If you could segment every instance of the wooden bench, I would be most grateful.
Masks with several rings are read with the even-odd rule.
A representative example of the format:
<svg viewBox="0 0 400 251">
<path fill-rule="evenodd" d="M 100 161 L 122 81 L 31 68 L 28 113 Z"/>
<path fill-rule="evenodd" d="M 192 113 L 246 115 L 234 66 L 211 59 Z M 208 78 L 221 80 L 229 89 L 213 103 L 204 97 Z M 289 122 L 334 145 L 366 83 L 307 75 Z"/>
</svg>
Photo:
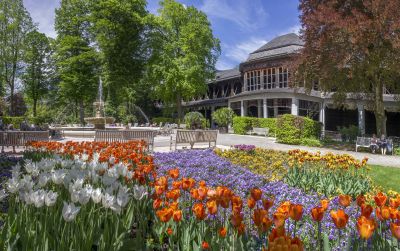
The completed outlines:
<svg viewBox="0 0 400 251">
<path fill-rule="evenodd" d="M 156 132 L 152 130 L 96 130 L 95 133 L 95 141 L 98 142 L 125 142 L 135 140 L 144 140 L 147 144 L 147 146 L 149 150 L 153 150 L 154 148 L 154 139 Z"/>
<path fill-rule="evenodd" d="M 252 131 L 250 132 L 253 134 L 259 135 L 268 136 L 269 132 L 269 128 L 261 128 L 253 127 Z"/>
<path fill-rule="evenodd" d="M 177 145 L 180 144 L 189 144 L 191 148 L 192 149 L 195 143 L 209 143 L 209 147 L 211 147 L 211 143 L 214 143 L 214 148 L 216 145 L 217 138 L 218 132 L 218 130 L 177 130 L 175 140 L 175 150 L 177 149 Z M 170 148 L 172 151 L 173 138 L 172 134 L 171 136 L 170 144 Z"/>
<path fill-rule="evenodd" d="M 13 151 L 15 152 L 15 147 L 23 147 L 27 145 L 27 143 L 34 141 L 49 141 L 49 131 L 4 131 L 0 132 L 0 145 L 2 148 L 2 152 L 4 152 L 4 148 L 7 147 L 13 147 Z"/>
</svg>

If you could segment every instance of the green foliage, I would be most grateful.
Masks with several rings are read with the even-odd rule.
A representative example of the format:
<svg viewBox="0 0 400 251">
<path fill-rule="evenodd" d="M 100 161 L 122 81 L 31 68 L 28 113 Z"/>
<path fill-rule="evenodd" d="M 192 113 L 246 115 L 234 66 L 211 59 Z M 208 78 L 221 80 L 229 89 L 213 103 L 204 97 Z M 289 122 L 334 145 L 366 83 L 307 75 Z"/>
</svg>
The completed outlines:
<svg viewBox="0 0 400 251">
<path fill-rule="evenodd" d="M 122 123 L 126 125 L 129 123 L 136 123 L 138 121 L 136 117 L 137 116 L 132 115 L 128 115 L 122 119 Z"/>
<path fill-rule="evenodd" d="M 286 115 L 279 116 L 277 120 L 277 140 L 282 143 L 289 144 L 297 145 L 301 144 L 302 139 L 309 138 L 319 138 L 320 134 L 320 129 L 321 127 L 319 122 L 316 122 L 311 119 L 305 117 L 290 115 L 292 114 L 284 114 Z"/>
<path fill-rule="evenodd" d="M 54 122 L 55 115 L 53 111 L 46 106 L 40 105 L 42 106 L 38 106 L 36 116 L 30 116 L 29 119 L 30 122 L 36 125 L 50 124 L 50 123 Z"/>
<path fill-rule="evenodd" d="M 233 118 L 233 129 L 235 134 L 239 134 L 244 135 L 252 128 L 252 122 L 253 118 L 249 117 L 240 117 L 238 116 Z"/>
<path fill-rule="evenodd" d="M 197 112 L 190 112 L 185 115 L 184 120 L 187 128 L 194 129 L 205 128 L 206 125 L 204 121 L 205 121 L 204 117 L 201 113 Z"/>
<path fill-rule="evenodd" d="M 342 139 L 345 143 L 347 141 L 350 142 L 355 142 L 359 133 L 359 129 L 358 127 L 354 125 L 351 125 L 347 127 L 338 127 L 338 131 L 341 133 Z"/>
<path fill-rule="evenodd" d="M 300 144 L 305 146 L 314 147 L 321 147 L 322 145 L 321 141 L 315 138 L 302 138 Z"/>
<path fill-rule="evenodd" d="M 225 107 L 215 111 L 212 115 L 213 120 L 221 127 L 228 127 L 233 121 L 234 116 L 235 118 L 235 114 L 234 112 L 231 108 L 227 107 Z"/>
<path fill-rule="evenodd" d="M 156 118 L 152 118 L 152 123 L 157 123 L 155 124 L 164 123 L 162 124 L 168 123 L 172 124 L 177 122 L 176 120 L 172 118 L 162 117 L 154 117 Z"/>
<path fill-rule="evenodd" d="M 325 167 L 314 164 L 306 164 L 301 167 L 293 167 L 289 169 L 283 181 L 290 186 L 299 188 L 306 192 L 314 191 L 329 197 L 335 196 L 341 194 L 346 194 L 355 198 L 357 195 L 366 193 L 372 191 L 372 182 L 363 171 L 354 169 L 344 171 L 340 169 L 332 170 Z"/>
<path fill-rule="evenodd" d="M 214 77 L 215 69 L 215 65 L 220 52 L 219 40 L 214 37 L 212 32 L 211 25 L 207 18 L 206 14 L 191 6 L 186 6 L 173 0 L 165 0 L 161 2 L 160 15 L 154 17 L 154 27 L 151 41 L 153 49 L 147 76 L 149 82 L 153 84 L 155 89 L 155 95 L 165 103 L 174 104 L 178 111 L 178 117 L 181 118 L 182 112 L 181 99 L 186 100 L 205 93 L 207 88 L 206 81 Z"/>
<path fill-rule="evenodd" d="M 244 135 L 245 134 L 254 127 L 267 128 L 269 128 L 269 134 L 272 134 L 271 135 L 276 133 L 276 118 L 262 118 L 246 117 L 242 117 L 238 116 L 233 118 L 233 129 L 235 134 L 240 134 Z"/>
<path fill-rule="evenodd" d="M 46 35 L 35 30 L 28 34 L 25 43 L 25 53 L 24 57 L 25 65 L 25 71 L 23 77 L 24 92 L 27 99 L 32 105 L 32 111 L 34 118 L 37 114 L 37 107 L 38 103 L 44 96 L 49 90 L 52 71 L 51 62 L 50 58 L 52 50 L 51 51 L 50 40 L 46 36 Z"/>
<path fill-rule="evenodd" d="M 25 117 L 13 117 L 3 116 L 2 118 L 3 124 L 12 124 L 14 128 L 18 129 L 20 128 L 20 124 L 25 120 Z"/>
</svg>

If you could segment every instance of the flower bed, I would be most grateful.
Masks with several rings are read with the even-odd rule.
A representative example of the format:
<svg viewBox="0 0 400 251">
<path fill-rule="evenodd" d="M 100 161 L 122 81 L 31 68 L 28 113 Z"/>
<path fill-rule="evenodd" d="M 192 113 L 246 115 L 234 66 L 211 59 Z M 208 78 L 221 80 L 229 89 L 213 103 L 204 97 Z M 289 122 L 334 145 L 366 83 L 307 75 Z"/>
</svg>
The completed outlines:
<svg viewBox="0 0 400 251">
<path fill-rule="evenodd" d="M 281 182 L 265 183 L 265 179 L 216 155 L 213 151 L 190 151 L 156 154 L 152 157 L 143 152 L 143 142 L 105 144 L 97 143 L 70 143 L 64 144 L 38 143 L 33 146 L 41 152 L 31 154 L 36 161 L 26 160 L 22 167 L 14 166 L 12 179 L 7 181 L 7 191 L 1 190 L 1 199 L 7 198 L 10 204 L 5 224 L 1 229 L 0 246 L 10 249 L 24 250 L 34 246 L 41 250 L 67 249 L 84 250 L 159 250 L 163 249 L 178 250 L 220 250 L 224 248 L 230 250 L 276 250 L 283 247 L 288 250 L 319 249 L 333 247 L 334 250 L 357 249 L 364 245 L 368 249 L 381 249 L 398 244 L 387 234 L 389 223 L 392 232 L 398 239 L 400 230 L 399 198 L 388 199 L 384 194 L 378 194 L 371 199 L 358 196 L 356 204 L 350 196 L 344 195 L 325 201 L 316 193 L 308 193 Z M 371 202 L 377 210 L 372 214 Z M 381 226 L 377 229 L 378 220 Z M 369 239 L 368 243 L 361 239 Z"/>
</svg>

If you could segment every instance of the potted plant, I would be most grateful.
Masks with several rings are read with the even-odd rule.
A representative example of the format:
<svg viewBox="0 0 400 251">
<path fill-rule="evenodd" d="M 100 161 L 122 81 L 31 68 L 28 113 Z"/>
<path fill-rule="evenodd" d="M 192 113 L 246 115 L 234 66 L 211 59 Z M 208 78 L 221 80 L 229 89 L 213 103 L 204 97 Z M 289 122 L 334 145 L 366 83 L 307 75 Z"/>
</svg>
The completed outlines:
<svg viewBox="0 0 400 251">
<path fill-rule="evenodd" d="M 223 129 L 223 132 L 228 132 L 228 127 L 231 123 L 232 125 L 233 118 L 236 116 L 234 112 L 231 108 L 227 107 L 216 110 L 212 115 L 212 119 L 217 123 L 219 127 Z"/>
</svg>

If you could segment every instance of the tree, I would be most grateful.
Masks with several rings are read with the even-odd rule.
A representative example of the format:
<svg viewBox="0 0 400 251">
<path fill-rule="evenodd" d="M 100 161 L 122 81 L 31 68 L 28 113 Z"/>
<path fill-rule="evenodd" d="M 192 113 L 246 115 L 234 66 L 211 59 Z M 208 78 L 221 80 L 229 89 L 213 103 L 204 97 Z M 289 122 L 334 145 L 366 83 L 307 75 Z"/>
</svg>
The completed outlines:
<svg viewBox="0 0 400 251">
<path fill-rule="evenodd" d="M 302 29 L 301 36 L 305 42 L 305 47 L 296 63 L 298 78 L 310 88 L 314 80 L 319 79 L 319 86 L 324 91 L 336 91 L 335 95 L 340 100 L 344 100 L 350 92 L 356 97 L 372 101 L 374 111 L 376 119 L 376 127 L 378 135 L 386 133 L 386 119 L 383 98 L 384 90 L 389 90 L 393 93 L 399 93 L 400 86 L 398 86 L 400 65 L 396 62 L 400 60 L 400 2 L 396 0 L 328 0 L 324 1 L 314 0 L 301 0 L 300 4 Z"/>
<path fill-rule="evenodd" d="M 0 94 L 3 95 L 5 86 L 9 89 L 10 95 L 10 114 L 15 115 L 14 96 L 17 81 L 20 75 L 22 67 L 23 49 L 24 41 L 27 33 L 29 33 L 34 27 L 31 19 L 23 4 L 23 0 L 1 0 L 0 3 L 0 90 Z"/>
<path fill-rule="evenodd" d="M 143 88 L 145 86 L 139 86 L 139 82 L 142 77 L 148 53 L 145 44 L 147 38 L 145 34 L 147 25 L 147 20 L 146 0 L 99 0 L 93 2 L 91 9 L 90 20 L 92 25 L 91 30 L 94 40 L 100 51 L 101 63 L 106 86 L 110 92 L 110 97 L 116 106 L 125 101 L 127 96 L 132 94 L 132 90 Z M 138 96 L 136 91 L 133 96 Z"/>
<path fill-rule="evenodd" d="M 60 8 L 56 10 L 56 23 L 55 27 L 58 34 L 56 42 L 56 50 L 55 54 L 58 72 L 60 80 L 59 93 L 67 103 L 72 104 L 79 108 L 79 118 L 81 123 L 84 124 L 84 116 L 85 106 L 91 104 L 95 98 L 97 91 L 97 86 L 98 80 L 97 76 L 98 66 L 98 54 L 95 49 L 90 46 L 90 40 L 89 29 L 90 23 L 88 19 L 89 11 L 89 1 L 85 0 L 62 0 Z"/>
<path fill-rule="evenodd" d="M 231 108 L 227 107 L 225 107 L 217 110 L 212 113 L 212 118 L 218 125 L 219 126 L 226 129 L 226 133 L 228 131 L 228 127 L 233 121 L 234 116 L 235 118 L 235 114 L 234 112 Z"/>
<path fill-rule="evenodd" d="M 52 50 L 51 51 L 50 40 L 46 36 L 46 35 L 35 30 L 29 33 L 26 38 L 25 45 L 25 52 L 24 56 L 25 68 L 23 79 L 24 89 L 25 95 L 32 103 L 32 108 L 33 116 L 36 117 L 37 113 L 37 105 L 39 100 L 48 92 L 51 81 L 51 69 L 52 69 L 50 65 L 51 61 L 50 59 Z"/>
<path fill-rule="evenodd" d="M 219 40 L 214 37 L 212 31 L 210 23 L 205 14 L 193 7 L 186 7 L 179 3 L 173 0 L 165 0 L 161 2 L 160 16 L 154 17 L 155 24 L 153 28 L 154 32 L 151 34 L 153 47 L 153 55 L 149 62 L 148 79 L 154 86 L 155 95 L 166 104 L 176 104 L 179 118 L 182 118 L 182 99 L 186 100 L 199 95 L 206 91 L 206 81 L 213 78 L 215 70 L 215 64 L 220 52 Z"/>
</svg>

